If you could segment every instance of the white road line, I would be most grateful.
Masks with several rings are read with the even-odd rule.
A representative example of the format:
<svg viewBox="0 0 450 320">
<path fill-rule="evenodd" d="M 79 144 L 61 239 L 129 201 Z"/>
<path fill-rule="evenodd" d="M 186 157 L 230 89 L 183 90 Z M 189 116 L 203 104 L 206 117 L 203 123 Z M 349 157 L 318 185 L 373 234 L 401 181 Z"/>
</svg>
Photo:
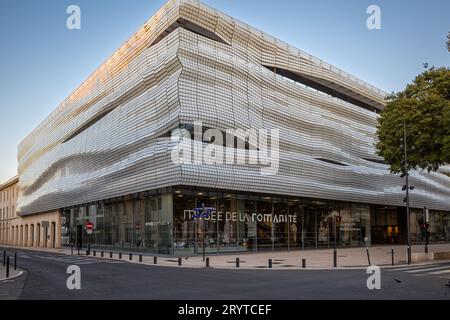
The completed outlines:
<svg viewBox="0 0 450 320">
<path fill-rule="evenodd" d="M 410 270 L 421 269 L 429 267 L 435 267 L 436 265 L 435 263 L 434 265 L 430 265 L 412 266 L 398 267 L 394 269 L 395 268 L 386 269 L 385 271 L 391 272 L 398 271 L 405 271 Z"/>
<path fill-rule="evenodd" d="M 449 267 L 448 265 L 445 266 L 429 268 L 419 269 L 420 270 L 405 271 L 408 273 L 412 273 L 427 272 L 435 270 L 445 269 Z"/>
<path fill-rule="evenodd" d="M 447 273 L 450 273 L 450 269 L 441 271 L 433 272 L 427 274 L 434 275 L 439 275 Z"/>
</svg>

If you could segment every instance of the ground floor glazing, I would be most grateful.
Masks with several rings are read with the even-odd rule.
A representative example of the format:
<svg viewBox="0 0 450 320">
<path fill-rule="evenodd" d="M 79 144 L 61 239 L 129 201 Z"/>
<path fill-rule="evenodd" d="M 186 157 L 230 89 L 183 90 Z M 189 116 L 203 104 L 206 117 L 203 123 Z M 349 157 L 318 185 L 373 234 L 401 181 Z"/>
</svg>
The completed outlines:
<svg viewBox="0 0 450 320">
<path fill-rule="evenodd" d="M 143 252 L 167 255 L 186 255 L 208 253 L 276 251 L 315 248 L 350 247 L 377 244 L 406 244 L 406 212 L 405 208 L 304 198 L 285 197 L 270 195 L 238 193 L 196 189 L 179 187 L 168 190 L 151 191 L 104 200 L 63 209 L 62 214 L 62 243 L 67 246 L 86 247 Z M 429 218 L 430 222 L 429 237 L 430 242 L 450 242 L 450 212 L 430 211 Z M 410 225 L 412 243 L 419 243 L 425 241 L 425 233 L 421 226 L 425 221 L 424 209 L 412 209 Z M 91 236 L 85 226 L 89 221 L 95 226 Z"/>
</svg>

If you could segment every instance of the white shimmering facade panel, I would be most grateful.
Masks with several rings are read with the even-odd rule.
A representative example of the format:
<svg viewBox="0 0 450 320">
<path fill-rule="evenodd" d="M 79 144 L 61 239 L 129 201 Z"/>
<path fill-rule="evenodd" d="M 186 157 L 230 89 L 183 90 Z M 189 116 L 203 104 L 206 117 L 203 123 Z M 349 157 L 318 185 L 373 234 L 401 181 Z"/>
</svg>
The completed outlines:
<svg viewBox="0 0 450 320">
<path fill-rule="evenodd" d="M 383 107 L 385 94 L 380 90 L 308 54 L 196 1 L 181 0 L 169 2 L 77 89 L 19 145 L 19 192 L 18 209 L 21 214 L 42 212 L 143 191 L 181 185 L 226 190 L 306 197 L 399 206 L 403 205 L 402 179 L 391 174 L 375 153 L 377 114 Z M 179 144 L 170 137 L 171 130 L 192 125 L 200 120 L 205 127 L 224 131 L 228 129 L 279 129 L 279 171 L 273 175 L 262 175 L 259 166 L 240 164 L 177 164 L 171 160 L 171 152 Z M 410 181 L 416 188 L 412 197 L 412 206 L 450 211 L 450 180 L 444 168 L 438 173 L 412 172 Z"/>
</svg>

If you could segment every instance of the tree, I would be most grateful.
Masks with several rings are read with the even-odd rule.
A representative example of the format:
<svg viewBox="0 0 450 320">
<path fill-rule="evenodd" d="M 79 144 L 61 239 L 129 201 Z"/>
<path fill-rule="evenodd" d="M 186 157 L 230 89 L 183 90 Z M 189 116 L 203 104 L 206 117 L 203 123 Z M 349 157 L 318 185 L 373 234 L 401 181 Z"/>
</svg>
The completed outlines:
<svg viewBox="0 0 450 320">
<path fill-rule="evenodd" d="M 422 169 L 436 172 L 441 165 L 450 164 L 450 69 L 446 67 L 436 69 L 431 67 L 420 75 L 401 92 L 391 94 L 387 98 L 387 105 L 380 115 L 377 133 L 379 141 L 376 146 L 378 153 L 391 167 L 391 173 L 404 172 L 405 168 L 402 164 L 404 157 L 403 143 L 404 123 L 406 124 L 408 161 L 410 169 Z"/>
<path fill-rule="evenodd" d="M 450 31 L 447 36 L 447 48 L 450 53 Z"/>
</svg>

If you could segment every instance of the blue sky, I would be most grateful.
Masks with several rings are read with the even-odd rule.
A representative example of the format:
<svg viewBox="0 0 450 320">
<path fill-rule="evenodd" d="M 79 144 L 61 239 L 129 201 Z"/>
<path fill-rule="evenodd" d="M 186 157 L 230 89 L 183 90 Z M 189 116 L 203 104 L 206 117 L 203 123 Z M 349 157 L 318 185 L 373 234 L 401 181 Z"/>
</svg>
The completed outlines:
<svg viewBox="0 0 450 320">
<path fill-rule="evenodd" d="M 167 1 L 164 0 L 0 0 L 0 183 L 15 175 L 17 166 L 16 156 L 18 143 L 35 127 L 131 35 Z M 445 42 L 447 33 L 450 29 L 450 0 L 415 1 L 411 0 L 278 0 L 203 0 L 208 4 L 222 11 L 336 66 L 388 92 L 401 90 L 423 69 L 422 64 L 426 62 L 436 66 L 450 66 L 450 53 L 446 52 Z M 66 8 L 73 3 L 81 7 L 83 29 L 70 31 L 66 27 Z M 371 3 L 381 7 L 382 29 L 370 31 L 366 26 L 366 9 Z"/>
</svg>

